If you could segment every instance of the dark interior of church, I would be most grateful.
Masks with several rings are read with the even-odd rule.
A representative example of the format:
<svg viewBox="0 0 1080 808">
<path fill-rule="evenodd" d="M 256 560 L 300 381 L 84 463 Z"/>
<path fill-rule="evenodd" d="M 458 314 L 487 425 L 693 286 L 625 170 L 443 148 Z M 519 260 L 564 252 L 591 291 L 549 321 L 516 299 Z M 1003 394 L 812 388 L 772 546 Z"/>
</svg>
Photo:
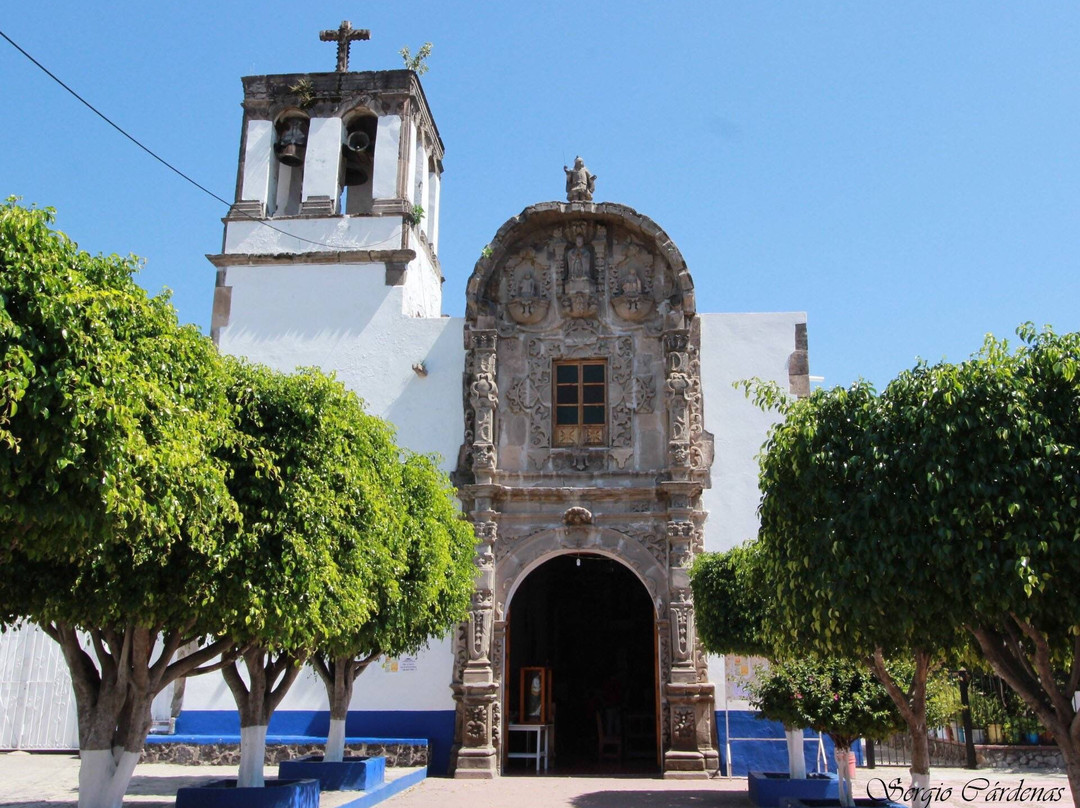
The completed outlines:
<svg viewBox="0 0 1080 808">
<path fill-rule="evenodd" d="M 532 571 L 514 594 L 509 610 L 506 725 L 543 722 L 550 725 L 550 772 L 658 772 L 655 618 L 648 592 L 634 574 L 621 563 L 599 555 L 583 553 L 558 556 Z M 533 740 L 528 733 L 510 731 L 508 739 L 510 753 L 521 751 Z M 533 771 L 530 760 L 507 759 L 506 773 Z"/>
</svg>

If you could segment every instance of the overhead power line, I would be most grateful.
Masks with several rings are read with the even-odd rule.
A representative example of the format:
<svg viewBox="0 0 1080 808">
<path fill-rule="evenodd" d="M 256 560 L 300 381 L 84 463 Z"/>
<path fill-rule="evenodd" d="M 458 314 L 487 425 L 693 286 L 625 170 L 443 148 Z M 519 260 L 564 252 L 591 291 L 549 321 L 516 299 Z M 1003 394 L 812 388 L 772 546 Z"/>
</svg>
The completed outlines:
<svg viewBox="0 0 1080 808">
<path fill-rule="evenodd" d="M 58 77 L 13 40 L 0 29 L 0 36 L 10 44 L 38 68 L 106 123 L 155 160 L 210 197 L 231 209 L 232 205 L 220 196 L 211 191 L 149 148 L 103 113 Z M 309 239 L 290 233 L 242 211 L 237 212 L 251 220 L 281 234 L 305 243 L 332 249 L 347 249 L 340 245 L 334 245 Z"/>
</svg>

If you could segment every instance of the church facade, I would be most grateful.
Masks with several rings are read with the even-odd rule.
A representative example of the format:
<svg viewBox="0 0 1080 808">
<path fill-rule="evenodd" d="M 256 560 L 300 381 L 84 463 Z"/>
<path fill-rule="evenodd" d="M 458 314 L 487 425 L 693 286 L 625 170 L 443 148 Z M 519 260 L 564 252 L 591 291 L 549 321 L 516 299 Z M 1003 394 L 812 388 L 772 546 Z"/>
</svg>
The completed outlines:
<svg viewBox="0 0 1080 808">
<path fill-rule="evenodd" d="M 429 738 L 435 765 L 461 777 L 494 777 L 513 764 L 538 724 L 558 761 L 637 760 L 641 767 L 675 777 L 708 776 L 725 757 L 721 707 L 742 707 L 719 658 L 708 658 L 696 640 L 688 570 L 697 553 L 735 546 L 756 534 L 756 456 L 770 422 L 732 384 L 756 376 L 803 395 L 809 387 L 804 313 L 708 314 L 697 311 L 692 270 L 659 224 L 625 205 L 593 201 L 595 179 L 580 160 L 565 170 L 566 199 L 532 204 L 497 228 L 468 280 L 464 319 L 442 315 L 439 216 L 444 148 L 419 80 L 412 71 L 347 72 L 245 77 L 244 114 L 236 200 L 226 219 L 222 251 L 208 257 L 218 270 L 211 332 L 221 350 L 286 370 L 313 365 L 334 373 L 365 400 L 368 410 L 394 423 L 402 446 L 443 456 L 477 536 L 476 581 L 470 620 L 412 660 L 388 660 L 360 677 L 350 714 L 348 734 Z M 208 730 L 235 722 L 232 698 L 218 676 L 188 681 L 180 717 Z M 274 717 L 315 716 L 326 710 L 322 685 L 305 673 Z M 554 166 L 553 191 L 564 185 Z"/>
</svg>

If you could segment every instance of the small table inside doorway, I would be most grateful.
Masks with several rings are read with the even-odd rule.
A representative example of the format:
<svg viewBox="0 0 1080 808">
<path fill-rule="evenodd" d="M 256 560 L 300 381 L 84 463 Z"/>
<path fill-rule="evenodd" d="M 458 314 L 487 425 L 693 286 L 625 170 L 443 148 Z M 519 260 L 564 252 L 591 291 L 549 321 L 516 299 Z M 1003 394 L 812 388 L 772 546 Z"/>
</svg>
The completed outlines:
<svg viewBox="0 0 1080 808">
<path fill-rule="evenodd" d="M 550 731 L 550 725 L 544 724 L 516 724 L 512 723 L 507 726 L 509 736 L 516 732 L 526 733 L 526 744 L 524 752 L 511 752 L 507 753 L 508 758 L 536 760 L 536 772 L 540 771 L 541 759 L 543 763 L 545 773 L 548 769 L 549 751 L 548 747 Z M 535 744 L 530 744 L 529 734 L 535 734 Z"/>
</svg>

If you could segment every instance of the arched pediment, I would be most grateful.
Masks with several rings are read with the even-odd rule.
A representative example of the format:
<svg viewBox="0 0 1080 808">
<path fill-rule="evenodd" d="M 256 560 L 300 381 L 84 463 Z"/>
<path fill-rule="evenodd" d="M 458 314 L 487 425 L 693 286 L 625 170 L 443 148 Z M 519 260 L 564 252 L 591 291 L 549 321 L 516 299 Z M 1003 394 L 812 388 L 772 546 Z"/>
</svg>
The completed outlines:
<svg viewBox="0 0 1080 808">
<path fill-rule="evenodd" d="M 519 306 L 510 315 L 519 325 L 532 326 L 555 317 L 592 317 L 600 310 L 631 324 L 676 309 L 687 319 L 695 315 L 694 286 L 683 256 L 668 235 L 654 221 L 626 206 L 613 203 L 574 203 L 550 202 L 530 206 L 502 225 L 476 264 L 466 289 L 466 321 L 475 328 L 485 317 L 497 317 L 505 308 Z M 583 280 L 580 291 L 598 298 L 590 304 L 586 299 L 578 308 L 570 283 L 576 278 Z"/>
</svg>

